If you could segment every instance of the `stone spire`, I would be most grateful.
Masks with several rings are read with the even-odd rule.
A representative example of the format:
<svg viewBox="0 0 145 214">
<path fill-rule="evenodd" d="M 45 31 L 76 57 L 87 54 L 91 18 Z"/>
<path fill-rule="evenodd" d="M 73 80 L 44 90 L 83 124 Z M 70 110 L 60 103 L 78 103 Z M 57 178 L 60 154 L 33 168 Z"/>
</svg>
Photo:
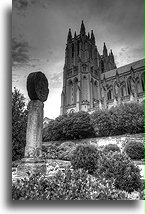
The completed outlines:
<svg viewBox="0 0 145 214">
<path fill-rule="evenodd" d="M 112 62 L 115 63 L 114 58 L 114 56 L 111 48 L 110 57 Z"/>
<path fill-rule="evenodd" d="M 88 37 L 90 40 L 90 33 L 88 31 Z"/>
<path fill-rule="evenodd" d="M 80 32 L 81 35 L 85 35 L 85 27 L 83 21 L 84 20 L 82 20 Z"/>
<path fill-rule="evenodd" d="M 94 45 L 95 43 L 95 39 L 94 34 L 92 29 L 91 32 L 91 40 Z"/>
<path fill-rule="evenodd" d="M 104 43 L 103 52 L 103 56 L 106 57 L 108 56 L 107 50 L 105 42 Z"/>
<path fill-rule="evenodd" d="M 68 37 L 67 38 L 67 43 L 70 43 L 72 41 L 72 37 L 71 30 L 69 27 Z"/>
</svg>

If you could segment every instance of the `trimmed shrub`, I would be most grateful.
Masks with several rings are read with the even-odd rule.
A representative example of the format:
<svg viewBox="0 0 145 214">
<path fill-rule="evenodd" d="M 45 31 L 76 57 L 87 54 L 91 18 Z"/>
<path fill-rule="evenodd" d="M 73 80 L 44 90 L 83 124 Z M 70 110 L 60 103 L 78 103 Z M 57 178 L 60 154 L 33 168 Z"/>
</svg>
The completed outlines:
<svg viewBox="0 0 145 214">
<path fill-rule="evenodd" d="M 127 192 L 114 189 L 114 179 L 106 180 L 104 177 L 103 179 L 100 177 L 96 178 L 90 175 L 88 175 L 86 171 L 82 169 L 74 170 L 69 167 L 63 171 L 59 170 L 54 176 L 50 177 L 44 176 L 46 175 L 38 174 L 30 175 L 30 177 L 19 180 L 15 183 L 13 183 L 12 188 L 12 199 L 15 200 L 126 200 L 130 200 L 130 196 Z"/>
<path fill-rule="evenodd" d="M 99 156 L 99 153 L 96 147 L 92 145 L 88 145 L 82 144 L 83 145 L 78 145 L 74 151 L 74 152 L 71 159 L 71 163 L 74 169 L 77 169 L 82 168 L 89 171 L 87 172 L 91 174 L 97 169 L 98 160 Z"/>
<path fill-rule="evenodd" d="M 106 177 L 106 179 L 114 178 L 115 180 L 115 186 L 117 189 L 124 190 L 130 193 L 130 192 L 137 191 L 140 189 L 141 189 L 142 185 L 141 179 L 140 172 L 139 168 L 135 165 L 127 155 L 119 153 L 120 152 L 110 152 L 107 154 L 102 152 L 100 155 L 99 163 L 98 164 L 99 166 L 98 171 L 97 169 L 95 173 L 97 177 L 99 175 L 101 174 Z"/>
<path fill-rule="evenodd" d="M 118 151 L 116 152 L 120 152 L 120 148 L 115 144 L 109 144 L 105 146 L 103 150 L 104 154 L 105 153 L 111 152 L 110 151 L 114 152 Z"/>
<path fill-rule="evenodd" d="M 124 149 L 124 153 L 125 151 L 127 155 L 133 160 L 139 160 L 144 159 L 144 147 L 143 143 L 139 142 L 136 142 L 132 141 L 128 143 L 127 143 Z"/>
<path fill-rule="evenodd" d="M 95 137 L 95 134 L 91 119 L 89 113 L 85 112 L 82 111 L 82 112 L 73 113 L 61 116 L 60 116 L 50 123 L 43 131 L 43 141 L 47 141 L 64 140 L 70 140 L 87 138 L 91 137 Z"/>
</svg>

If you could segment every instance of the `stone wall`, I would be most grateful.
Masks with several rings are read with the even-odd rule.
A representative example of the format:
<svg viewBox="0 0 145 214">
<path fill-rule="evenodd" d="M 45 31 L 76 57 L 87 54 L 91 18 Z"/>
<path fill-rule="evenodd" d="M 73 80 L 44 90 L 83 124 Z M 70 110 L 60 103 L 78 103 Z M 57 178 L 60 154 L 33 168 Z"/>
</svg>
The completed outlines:
<svg viewBox="0 0 145 214">
<path fill-rule="evenodd" d="M 97 143 L 98 146 L 101 146 L 109 144 L 117 144 L 120 148 L 124 147 L 127 142 L 129 141 L 133 141 L 140 142 L 144 143 L 144 134 L 142 133 L 140 134 L 129 134 L 114 136 L 108 137 L 104 137 L 94 138 L 88 139 L 88 142 Z"/>
</svg>

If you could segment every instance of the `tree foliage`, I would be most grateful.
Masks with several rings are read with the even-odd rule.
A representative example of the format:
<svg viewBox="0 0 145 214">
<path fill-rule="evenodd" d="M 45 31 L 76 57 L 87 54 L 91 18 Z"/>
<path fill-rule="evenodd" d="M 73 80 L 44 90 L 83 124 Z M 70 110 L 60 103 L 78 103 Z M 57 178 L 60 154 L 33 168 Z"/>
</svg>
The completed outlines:
<svg viewBox="0 0 145 214">
<path fill-rule="evenodd" d="M 100 157 L 98 166 L 99 166 L 96 172 L 96 175 L 101 175 L 107 179 L 114 178 L 115 180 L 115 185 L 116 189 L 124 190 L 130 193 L 134 191 L 138 191 L 140 189 L 141 191 L 142 185 L 140 173 L 140 170 L 131 160 L 125 153 L 109 151 L 108 154 L 104 153 L 105 152 L 100 153 Z"/>
<path fill-rule="evenodd" d="M 12 93 L 12 161 L 14 161 L 20 159 L 24 156 L 24 150 L 26 142 L 26 133 L 27 119 L 27 115 L 28 111 L 26 107 L 25 101 L 25 97 L 20 92 L 17 88 L 14 88 L 14 90 Z"/>
<path fill-rule="evenodd" d="M 144 129 L 144 114 L 143 103 L 133 102 L 131 103 L 125 103 L 107 110 L 103 110 L 95 111 L 91 116 L 91 117 L 93 121 L 93 128 L 94 126 L 96 136 L 100 136 L 100 137 L 104 136 L 108 136 L 119 135 L 129 133 L 127 134 L 143 133 Z"/>
<path fill-rule="evenodd" d="M 140 160 L 144 159 L 144 144 L 140 142 L 131 141 L 127 143 L 124 149 L 124 153 L 125 151 L 127 155 L 133 160 Z"/>
<path fill-rule="evenodd" d="M 119 105 L 110 109 L 100 110 L 95 111 L 92 115 L 86 112 L 79 112 L 71 114 L 67 114 L 58 117 L 54 120 L 50 122 L 48 126 L 44 128 L 43 133 L 43 141 L 69 140 L 98 137 L 104 137 L 116 135 L 128 134 L 143 133 L 144 129 L 144 114 L 143 103 L 134 102 L 130 103 L 127 103 Z"/>
<path fill-rule="evenodd" d="M 89 145 L 82 144 L 78 145 L 74 151 L 71 159 L 71 163 L 74 169 L 77 169 L 82 168 L 89 171 L 87 172 L 91 174 L 97 169 L 98 165 L 99 153 L 97 149 L 94 145 Z"/>
<path fill-rule="evenodd" d="M 43 140 L 46 141 L 65 140 L 80 139 L 92 137 L 95 137 L 94 128 L 93 130 L 92 122 L 90 116 L 87 112 L 76 112 L 78 113 L 69 114 L 57 117 L 54 121 L 51 121 L 49 125 L 43 130 Z"/>
</svg>

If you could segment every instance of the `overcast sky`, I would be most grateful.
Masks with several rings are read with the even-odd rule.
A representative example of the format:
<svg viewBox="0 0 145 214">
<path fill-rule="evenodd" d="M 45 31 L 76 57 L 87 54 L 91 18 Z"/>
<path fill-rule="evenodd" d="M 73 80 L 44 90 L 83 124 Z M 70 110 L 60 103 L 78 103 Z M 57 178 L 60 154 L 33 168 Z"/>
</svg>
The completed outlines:
<svg viewBox="0 0 145 214">
<path fill-rule="evenodd" d="M 104 41 L 109 51 L 111 48 L 114 54 L 116 63 L 118 67 L 143 58 L 143 0 L 13 0 L 12 27 L 12 87 L 17 87 L 27 99 L 26 82 L 27 77 L 30 72 L 43 71 L 48 79 L 50 92 L 48 98 L 44 106 L 44 116 L 50 118 L 54 118 L 58 116 L 60 112 L 62 83 L 62 75 L 64 63 L 64 52 L 66 44 L 68 29 L 72 28 L 72 35 L 75 31 L 79 34 L 81 22 L 83 19 L 87 32 L 93 29 L 96 41 L 96 44 L 101 55 Z"/>
</svg>

